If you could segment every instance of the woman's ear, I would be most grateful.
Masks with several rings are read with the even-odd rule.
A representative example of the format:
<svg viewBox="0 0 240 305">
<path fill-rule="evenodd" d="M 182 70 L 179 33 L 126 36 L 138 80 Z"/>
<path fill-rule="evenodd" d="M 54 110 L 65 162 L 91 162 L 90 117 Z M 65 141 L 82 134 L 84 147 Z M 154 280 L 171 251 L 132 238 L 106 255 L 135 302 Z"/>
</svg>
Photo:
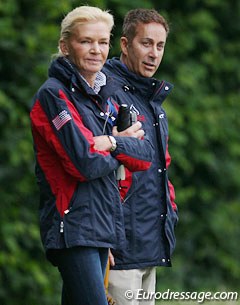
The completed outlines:
<svg viewBox="0 0 240 305">
<path fill-rule="evenodd" d="M 120 40 L 120 44 L 121 50 L 124 55 L 127 55 L 128 53 L 128 39 L 125 37 L 121 37 Z"/>
<path fill-rule="evenodd" d="M 68 46 L 65 40 L 61 39 L 60 39 L 59 43 L 59 47 L 61 51 L 64 56 L 68 56 L 69 54 Z"/>
</svg>

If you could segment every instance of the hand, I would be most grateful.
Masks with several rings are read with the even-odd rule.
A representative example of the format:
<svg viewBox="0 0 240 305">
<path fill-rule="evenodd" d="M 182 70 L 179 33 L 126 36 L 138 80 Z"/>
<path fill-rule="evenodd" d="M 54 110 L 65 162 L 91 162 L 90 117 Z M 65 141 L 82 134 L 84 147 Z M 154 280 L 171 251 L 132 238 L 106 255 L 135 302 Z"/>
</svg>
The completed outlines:
<svg viewBox="0 0 240 305">
<path fill-rule="evenodd" d="M 128 128 L 123 131 L 119 132 L 118 133 L 117 128 L 118 127 L 114 126 L 112 132 L 113 136 L 128 137 L 132 137 L 140 139 L 142 139 L 144 135 L 144 131 L 141 129 L 142 125 L 139 121 L 137 122 Z"/>
<path fill-rule="evenodd" d="M 111 266 L 114 266 L 115 264 L 115 262 L 113 254 L 112 255 L 110 248 L 109 251 L 109 261 Z"/>
<path fill-rule="evenodd" d="M 108 136 L 104 135 L 100 136 L 93 137 L 94 143 L 95 143 L 94 148 L 95 149 L 99 151 L 110 151 L 110 150 L 112 146 L 112 145 L 111 141 L 110 141 Z"/>
</svg>

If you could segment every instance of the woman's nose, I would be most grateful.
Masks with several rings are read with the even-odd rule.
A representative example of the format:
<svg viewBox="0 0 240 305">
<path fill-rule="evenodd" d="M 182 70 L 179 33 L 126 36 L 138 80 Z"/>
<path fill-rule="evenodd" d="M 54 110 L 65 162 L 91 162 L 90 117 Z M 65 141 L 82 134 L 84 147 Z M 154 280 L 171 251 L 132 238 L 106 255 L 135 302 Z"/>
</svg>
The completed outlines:
<svg viewBox="0 0 240 305">
<path fill-rule="evenodd" d="M 94 42 L 91 44 L 91 48 L 90 51 L 95 53 L 99 53 L 100 51 L 100 47 L 98 42 Z"/>
</svg>

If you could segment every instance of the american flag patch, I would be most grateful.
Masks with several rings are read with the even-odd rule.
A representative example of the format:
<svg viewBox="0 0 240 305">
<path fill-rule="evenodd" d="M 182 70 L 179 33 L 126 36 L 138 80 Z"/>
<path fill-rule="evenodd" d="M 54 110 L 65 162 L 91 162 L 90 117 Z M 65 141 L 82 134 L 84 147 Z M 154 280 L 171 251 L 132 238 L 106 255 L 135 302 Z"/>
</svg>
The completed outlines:
<svg viewBox="0 0 240 305">
<path fill-rule="evenodd" d="M 52 122 L 57 130 L 60 130 L 68 121 L 72 119 L 69 113 L 65 110 L 61 111 L 52 121 Z"/>
</svg>

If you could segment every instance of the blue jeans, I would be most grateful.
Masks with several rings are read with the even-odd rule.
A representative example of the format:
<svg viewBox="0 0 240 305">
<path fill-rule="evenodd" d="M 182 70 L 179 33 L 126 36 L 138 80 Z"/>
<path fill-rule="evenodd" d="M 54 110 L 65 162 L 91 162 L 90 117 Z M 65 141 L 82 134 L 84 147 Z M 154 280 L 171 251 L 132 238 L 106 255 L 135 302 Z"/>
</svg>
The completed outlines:
<svg viewBox="0 0 240 305">
<path fill-rule="evenodd" d="M 62 305 L 108 305 L 104 285 L 104 277 L 108 256 L 108 248 L 80 247 L 60 249 L 61 250 L 50 250 L 51 261 L 57 266 L 63 279 L 62 300 Z"/>
</svg>

